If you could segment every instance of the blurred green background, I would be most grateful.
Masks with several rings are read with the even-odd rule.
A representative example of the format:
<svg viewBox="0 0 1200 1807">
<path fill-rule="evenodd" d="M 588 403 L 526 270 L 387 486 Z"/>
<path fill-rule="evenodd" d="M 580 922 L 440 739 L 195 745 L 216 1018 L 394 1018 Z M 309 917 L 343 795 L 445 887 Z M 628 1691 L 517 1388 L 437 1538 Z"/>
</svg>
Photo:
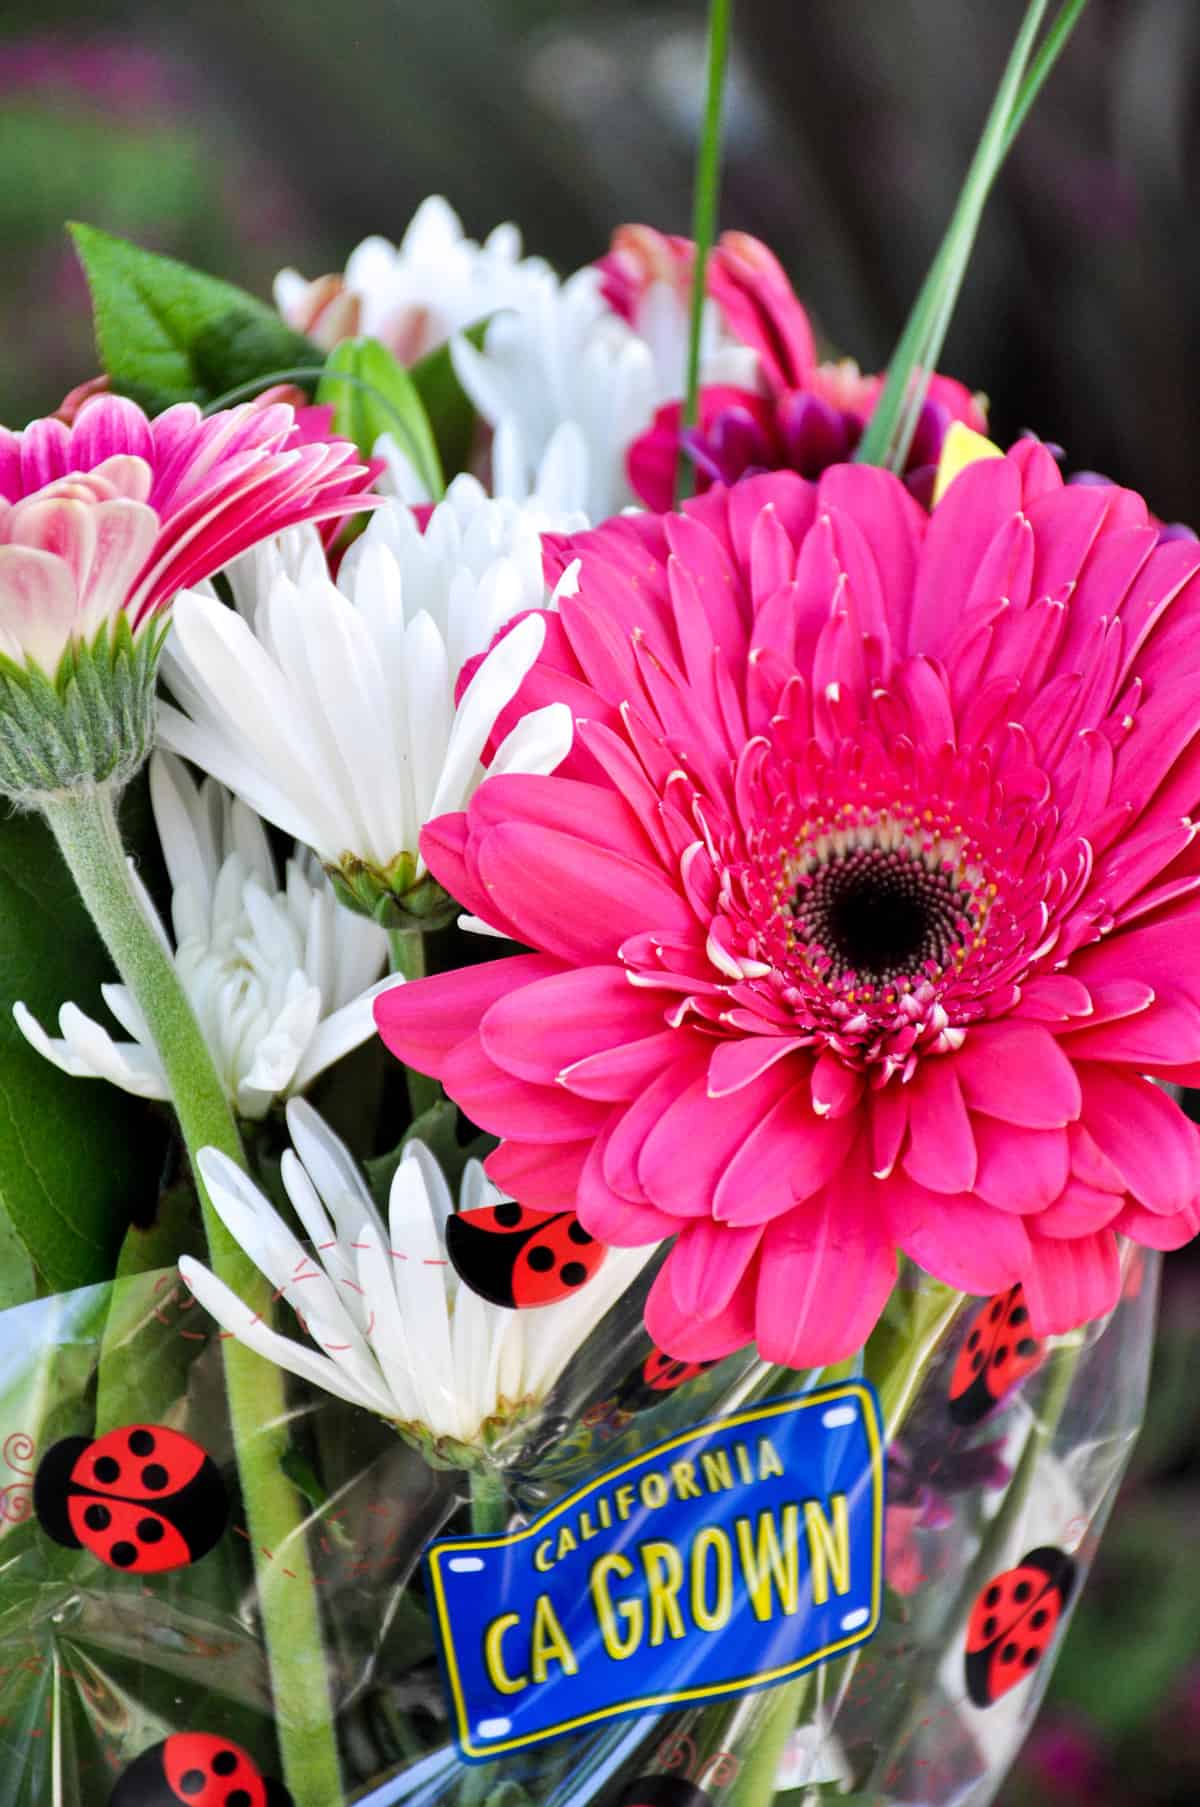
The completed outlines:
<svg viewBox="0 0 1200 1807">
<path fill-rule="evenodd" d="M 94 371 L 84 289 L 60 223 L 78 217 L 203 266 L 264 294 L 283 263 L 313 275 L 336 267 L 368 231 L 397 237 L 425 194 L 444 192 L 475 234 L 514 217 L 530 246 L 567 268 L 592 259 L 622 219 L 687 230 L 691 160 L 700 100 L 704 7 L 633 0 L 347 0 L 337 8 L 314 0 L 207 0 L 203 6 L 121 0 L 7 0 L 0 23 L 0 419 L 18 426 Z M 1200 8 L 1196 0 L 1093 0 L 995 194 L 942 366 L 991 396 L 998 438 L 1029 427 L 1065 447 L 1071 466 L 1101 470 L 1144 491 L 1159 516 L 1200 523 L 1196 372 L 1200 333 L 1200 235 L 1196 230 Z M 884 363 L 949 210 L 1023 4 L 1001 0 L 737 0 L 722 221 L 764 236 L 783 258 L 830 346 L 872 368 Z M 1200 1576 L 1191 1549 L 1200 1517 L 1200 1392 L 1193 1379 L 1200 1262 L 1188 1253 L 1170 1260 L 1149 1426 L 1023 1764 L 1002 1794 L 1003 1807 L 1191 1807 L 1200 1800 Z"/>
</svg>

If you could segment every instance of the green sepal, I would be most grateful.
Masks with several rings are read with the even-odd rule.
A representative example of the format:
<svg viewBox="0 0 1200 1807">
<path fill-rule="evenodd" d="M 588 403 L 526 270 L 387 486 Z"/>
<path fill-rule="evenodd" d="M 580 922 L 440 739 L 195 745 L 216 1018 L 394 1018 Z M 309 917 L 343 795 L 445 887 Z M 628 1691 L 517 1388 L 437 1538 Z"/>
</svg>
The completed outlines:
<svg viewBox="0 0 1200 1807">
<path fill-rule="evenodd" d="M 91 290 L 98 354 L 114 388 L 154 414 L 179 401 L 206 405 L 228 391 L 285 367 L 312 370 L 314 381 L 323 361 L 321 350 L 286 324 L 271 307 L 236 286 L 85 224 L 73 223 L 69 228 Z"/>
<path fill-rule="evenodd" d="M 450 1470 L 462 1472 L 492 1472 L 501 1464 L 505 1448 L 518 1449 L 523 1445 L 516 1434 L 536 1418 L 539 1405 L 537 1400 L 528 1398 L 511 1404 L 506 1400 L 498 1401 L 498 1410 L 482 1422 L 474 1438 L 469 1441 L 434 1433 L 421 1423 L 395 1423 L 396 1430 L 434 1470 Z"/>
<path fill-rule="evenodd" d="M 90 645 L 76 642 L 66 649 L 52 678 L 30 658 L 23 666 L 0 653 L 0 792 L 28 804 L 43 796 L 109 783 L 119 788 L 131 778 L 150 754 L 155 728 L 155 674 L 165 628 L 154 622 L 135 637 L 126 614 L 120 613 L 112 624 L 105 623 Z"/>
<path fill-rule="evenodd" d="M 417 876 L 417 857 L 407 851 L 401 853 L 384 869 L 351 854 L 344 854 L 338 863 L 327 863 L 324 868 L 340 902 L 357 913 L 368 916 L 386 930 L 431 931 L 452 922 L 460 907 L 428 872 Z"/>
<path fill-rule="evenodd" d="M 334 407 L 334 432 L 353 441 L 365 457 L 370 457 L 380 436 L 391 435 L 408 457 L 433 500 L 438 501 L 444 493 L 445 483 L 439 452 L 415 378 L 380 342 L 366 337 L 345 340 L 331 352 L 317 389 L 317 402 Z"/>
</svg>

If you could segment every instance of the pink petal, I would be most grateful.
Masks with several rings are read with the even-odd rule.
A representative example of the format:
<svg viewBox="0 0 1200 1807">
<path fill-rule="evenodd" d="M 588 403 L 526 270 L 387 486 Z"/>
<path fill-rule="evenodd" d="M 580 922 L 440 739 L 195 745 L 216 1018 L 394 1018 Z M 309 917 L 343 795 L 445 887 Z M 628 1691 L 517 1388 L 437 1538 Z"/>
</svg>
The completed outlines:
<svg viewBox="0 0 1200 1807">
<path fill-rule="evenodd" d="M 1024 1214 L 1043 1210 L 1059 1197 L 1067 1181 L 1070 1165 L 1070 1147 L 1067 1130 L 1031 1130 L 979 1114 L 972 1120 L 979 1165 L 973 1190 L 987 1203 L 999 1209 Z"/>
<path fill-rule="evenodd" d="M 644 1313 L 646 1329 L 655 1343 L 673 1358 L 688 1361 L 716 1361 L 754 1341 L 757 1265 L 752 1265 L 727 1304 L 710 1316 L 682 1313 L 676 1301 L 669 1272 L 670 1256 L 650 1290 Z"/>
<path fill-rule="evenodd" d="M 614 960 L 622 940 L 644 929 L 683 933 L 696 920 L 678 892 L 653 867 L 597 847 L 582 837 L 516 822 L 488 831 L 478 850 L 478 870 L 481 881 L 501 911 L 520 927 L 520 938 L 575 965 Z"/>
<path fill-rule="evenodd" d="M 486 1057 L 477 1036 L 467 1036 L 442 1061 L 441 1076 L 447 1092 L 479 1127 L 499 1136 L 511 1136 L 521 1141 L 551 1143 L 577 1140 L 598 1131 L 608 1119 L 610 1106 L 576 1098 L 561 1088 L 532 1085 L 500 1069 Z"/>
<path fill-rule="evenodd" d="M 903 1147 L 908 1125 L 908 1088 L 895 1082 L 869 1094 L 872 1126 L 872 1171 L 876 1179 L 886 1179 L 892 1172 Z"/>
<path fill-rule="evenodd" d="M 655 1033 L 664 1027 L 663 999 L 634 988 L 624 967 L 596 966 L 556 973 L 506 993 L 486 1010 L 478 1032 L 487 1057 L 510 1073 L 542 1085 L 552 1085 L 577 1061 Z"/>
<path fill-rule="evenodd" d="M 941 1193 L 962 1193 L 973 1189 L 978 1161 L 971 1123 L 951 1061 L 933 1059 L 921 1065 L 910 1088 L 909 1111 L 910 1142 L 902 1163 L 907 1171 L 920 1185 Z"/>
<path fill-rule="evenodd" d="M 547 1210 L 574 1209 L 580 1174 L 594 1144 L 589 1138 L 581 1141 L 549 1145 L 505 1141 L 485 1158 L 484 1167 L 490 1179 L 500 1188 L 531 1208 Z"/>
<path fill-rule="evenodd" d="M 484 1013 L 502 997 L 561 971 L 560 963 L 540 954 L 527 954 L 467 967 L 389 989 L 374 1000 L 374 1018 L 381 1038 L 394 1056 L 423 1072 L 440 1076 L 450 1051 L 477 1030 Z"/>
<path fill-rule="evenodd" d="M 637 1161 L 638 1178 L 646 1195 L 661 1208 L 683 1216 L 708 1215 L 712 1209 L 716 1187 L 728 1164 L 756 1124 L 783 1094 L 793 1088 L 790 1077 L 777 1067 L 740 1091 L 715 1100 L 708 1095 L 706 1074 L 702 1074 L 666 1108 L 646 1138 Z"/>
<path fill-rule="evenodd" d="M 17 647 L 52 673 L 73 632 L 77 611 L 77 596 L 68 566 L 52 554 L 20 546 L 0 545 L 0 648 L 9 634 Z"/>
<path fill-rule="evenodd" d="M 1081 1064 L 1079 1073 L 1083 1089 L 1082 1122 L 1101 1151 L 1122 1176 L 1130 1192 L 1150 1210 L 1169 1216 L 1194 1205 L 1200 1195 L 1200 1134 L 1175 1103 L 1150 1080 L 1097 1065 Z"/>
<path fill-rule="evenodd" d="M 575 1197 L 575 1208 L 585 1228 L 599 1240 L 614 1246 L 642 1246 L 670 1238 L 680 1227 L 679 1221 L 644 1202 L 631 1200 L 614 1190 L 605 1174 L 607 1147 L 615 1124 L 610 1124 L 593 1143 L 582 1168 Z"/>
<path fill-rule="evenodd" d="M 154 440 L 145 413 L 130 400 L 110 394 L 102 394 L 89 399 L 80 410 L 70 433 L 69 457 L 73 468 L 90 471 L 111 457 L 123 455 L 135 457 L 152 466 L 156 461 Z"/>
<path fill-rule="evenodd" d="M 1114 1233 L 1107 1229 L 1072 1240 L 1053 1240 L 1030 1233 L 1030 1263 L 1021 1276 L 1034 1335 L 1063 1334 L 1112 1310 L 1119 1300 L 1121 1285 L 1120 1262 Z"/>
<path fill-rule="evenodd" d="M 1181 1248 L 1193 1240 L 1200 1228 L 1200 1212 L 1193 1205 L 1170 1217 L 1149 1212 L 1134 1204 L 1128 1204 L 1113 1221 L 1112 1228 L 1142 1245 L 1168 1252 Z"/>
<path fill-rule="evenodd" d="M 640 1094 L 676 1057 L 678 1033 L 675 1029 L 660 1032 L 606 1051 L 590 1055 L 571 1064 L 559 1076 L 559 1082 L 578 1096 L 615 1102 L 630 1100 Z"/>
<path fill-rule="evenodd" d="M 1004 1019 L 970 1028 L 963 1046 L 952 1060 L 968 1109 L 1029 1128 L 1060 1128 L 1079 1116 L 1081 1100 L 1079 1083 L 1072 1066 L 1053 1037 L 1043 1026 L 1016 1019 Z M 989 460 L 987 468 L 999 461 Z"/>
<path fill-rule="evenodd" d="M 1022 1219 L 1010 1212 L 1000 1211 L 967 1195 L 952 1197 L 925 1189 L 898 1173 L 879 1185 L 891 1237 L 919 1266 L 948 1285 L 973 1294 L 990 1295 L 1017 1282 L 1028 1259 L 1028 1240 Z"/>
<path fill-rule="evenodd" d="M 606 1139 L 603 1163 L 604 1179 L 618 1192 L 638 1202 L 648 1202 L 638 1175 L 638 1166 L 643 1147 L 649 1135 L 675 1100 L 705 1074 L 708 1055 L 707 1040 L 680 1033 L 678 1057 L 623 1111 Z M 707 1214 L 707 1205 L 693 1202 L 691 1214 Z"/>
<path fill-rule="evenodd" d="M 1021 510 L 1020 475 L 1011 460 L 988 459 L 967 467 L 954 481 L 932 516 L 914 592 L 910 634 L 899 650 L 937 655 L 958 626 L 955 611 L 947 607 L 947 598 L 967 598 L 972 581 L 995 535 Z"/>
<path fill-rule="evenodd" d="M 763 1360 L 802 1370 L 838 1363 L 859 1351 L 878 1319 L 895 1281 L 896 1261 L 890 1238 L 882 1226 L 878 1182 L 862 1178 L 830 1188 L 768 1225 L 763 1238 L 755 1318 L 758 1347 Z"/>
<path fill-rule="evenodd" d="M 1056 1201 L 1037 1216 L 1031 1227 L 1039 1235 L 1057 1238 L 1075 1238 L 1107 1227 L 1117 1219 L 1125 1202 L 1125 1195 L 1093 1188 L 1072 1177 Z"/>
<path fill-rule="evenodd" d="M 683 1227 L 668 1260 L 671 1288 L 682 1315 L 709 1318 L 724 1310 L 739 1288 L 762 1240 L 762 1231 L 758 1228 L 733 1229 L 704 1219 Z"/>
<path fill-rule="evenodd" d="M 819 1118 L 812 1112 L 805 1086 L 794 1086 L 757 1121 L 726 1167 L 715 1188 L 712 1201 L 713 1214 L 719 1221 L 736 1226 L 766 1222 L 831 1183 L 846 1161 L 860 1128 L 854 1116 L 832 1120 Z"/>
<path fill-rule="evenodd" d="M 775 1062 L 805 1046 L 808 1038 L 796 1036 L 756 1035 L 722 1041 L 716 1044 L 709 1067 L 708 1081 L 711 1097 L 722 1097 L 734 1092 L 760 1077 Z"/>
</svg>

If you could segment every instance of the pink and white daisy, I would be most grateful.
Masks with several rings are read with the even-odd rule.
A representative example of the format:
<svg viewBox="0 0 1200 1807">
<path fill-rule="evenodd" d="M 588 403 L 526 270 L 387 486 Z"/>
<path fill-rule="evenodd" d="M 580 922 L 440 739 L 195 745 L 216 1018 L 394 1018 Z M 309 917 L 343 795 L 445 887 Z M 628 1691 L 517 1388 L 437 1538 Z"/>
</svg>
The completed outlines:
<svg viewBox="0 0 1200 1807">
<path fill-rule="evenodd" d="M 157 626 L 178 590 L 212 573 L 256 541 L 298 522 L 333 520 L 367 503 L 362 493 L 371 476 L 352 445 L 303 431 L 290 405 L 245 405 L 204 418 L 193 404 L 179 404 L 151 421 L 132 401 L 100 393 L 80 406 L 70 426 L 55 417 L 36 421 L 19 433 L 0 427 L 0 784 L 14 791 L 53 789 L 87 777 L 99 780 L 136 766 L 146 750 Z M 91 698 L 72 718 L 72 747 L 56 745 L 43 691 L 26 707 L 30 672 L 67 686 L 81 658 L 100 644 L 107 652 L 95 660 Z M 136 675 L 124 689 L 111 678 L 119 643 L 141 652 Z"/>
<path fill-rule="evenodd" d="M 570 700 L 577 743 L 553 777 L 498 777 L 421 839 L 430 868 L 467 907 L 534 951 L 422 982 L 376 1002 L 376 1019 L 391 1050 L 441 1080 L 475 1122 L 503 1138 L 488 1172 L 530 1206 L 572 1207 L 598 1238 L 625 1246 L 675 1239 L 646 1307 L 649 1332 L 673 1356 L 714 1358 L 754 1340 L 767 1360 L 803 1368 L 845 1358 L 871 1331 L 895 1279 L 897 1248 L 947 1284 L 982 1295 L 1022 1281 L 1037 1332 L 1061 1332 L 1113 1307 L 1120 1285 L 1115 1231 L 1159 1249 L 1180 1246 L 1199 1226 L 1200 1134 L 1155 1081 L 1200 1079 L 1200 977 L 1191 951 L 1200 917 L 1200 860 L 1191 813 L 1200 792 L 1200 546 L 1160 542 L 1141 499 L 1124 489 L 1066 487 L 1044 447 L 1026 443 L 963 471 L 930 517 L 890 473 L 837 466 L 815 484 L 782 472 L 709 493 L 675 516 L 627 518 L 551 547 L 549 567 L 580 559 L 579 594 L 563 599 L 517 707 Z"/>
</svg>

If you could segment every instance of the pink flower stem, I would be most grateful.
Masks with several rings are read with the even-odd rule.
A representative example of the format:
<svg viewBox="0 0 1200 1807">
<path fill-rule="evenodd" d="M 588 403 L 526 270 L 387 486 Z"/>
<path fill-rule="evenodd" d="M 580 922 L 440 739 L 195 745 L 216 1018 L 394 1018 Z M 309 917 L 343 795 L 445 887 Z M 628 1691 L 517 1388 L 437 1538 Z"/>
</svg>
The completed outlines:
<svg viewBox="0 0 1200 1807">
<path fill-rule="evenodd" d="M 276 1729 L 285 1778 L 297 1807 L 336 1807 L 344 1799 L 317 1600 L 306 1542 L 301 1499 L 280 1466 L 288 1445 L 288 1408 L 281 1371 L 232 1338 L 222 1345 L 230 1418 L 250 1542 L 255 1554 L 258 1599 L 276 1709 Z M 245 1169 L 241 1139 L 209 1051 L 171 959 L 134 888 L 116 820 L 112 791 L 102 787 L 58 795 L 44 804 L 46 818 L 92 918 L 153 1036 L 193 1165 L 201 1147 L 216 1147 Z M 268 1322 L 273 1308 L 269 1284 L 225 1229 L 207 1197 L 197 1171 L 196 1180 L 214 1271 Z"/>
</svg>

